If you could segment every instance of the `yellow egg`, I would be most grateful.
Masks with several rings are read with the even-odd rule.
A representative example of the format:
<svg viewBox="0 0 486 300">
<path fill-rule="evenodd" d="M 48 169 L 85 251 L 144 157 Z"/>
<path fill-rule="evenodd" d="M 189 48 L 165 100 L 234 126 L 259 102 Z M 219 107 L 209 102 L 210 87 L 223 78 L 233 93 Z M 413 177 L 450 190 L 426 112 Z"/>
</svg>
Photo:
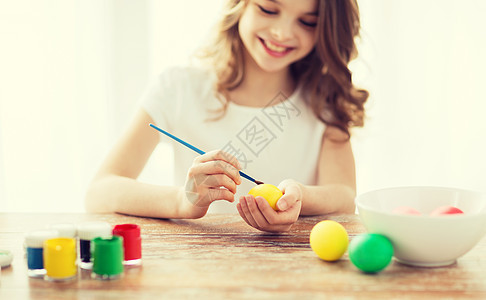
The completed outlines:
<svg viewBox="0 0 486 300">
<path fill-rule="evenodd" d="M 344 227 L 340 224 L 331 220 L 325 220 L 316 224 L 311 231 L 310 236 L 310 244 L 313 251 L 322 259 L 328 261 L 335 261 L 341 258 L 346 251 L 349 243 L 348 235 Z"/>
<path fill-rule="evenodd" d="M 260 184 L 251 189 L 248 194 L 255 196 L 253 197 L 259 196 L 263 197 L 270 205 L 274 210 L 278 210 L 277 206 L 276 205 L 277 202 L 283 194 L 282 193 L 276 186 L 269 184 Z"/>
</svg>

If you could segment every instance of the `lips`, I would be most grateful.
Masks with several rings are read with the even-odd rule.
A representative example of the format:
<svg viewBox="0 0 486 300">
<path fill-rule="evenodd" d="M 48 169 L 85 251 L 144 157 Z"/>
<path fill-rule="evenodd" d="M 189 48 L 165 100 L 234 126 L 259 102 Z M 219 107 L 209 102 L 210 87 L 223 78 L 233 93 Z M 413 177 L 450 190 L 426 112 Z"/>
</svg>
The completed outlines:
<svg viewBox="0 0 486 300">
<path fill-rule="evenodd" d="M 290 52 L 296 48 L 292 47 L 288 47 L 283 45 L 276 44 L 270 41 L 259 38 L 259 39 L 267 53 L 274 57 L 282 57 L 289 53 Z"/>
</svg>

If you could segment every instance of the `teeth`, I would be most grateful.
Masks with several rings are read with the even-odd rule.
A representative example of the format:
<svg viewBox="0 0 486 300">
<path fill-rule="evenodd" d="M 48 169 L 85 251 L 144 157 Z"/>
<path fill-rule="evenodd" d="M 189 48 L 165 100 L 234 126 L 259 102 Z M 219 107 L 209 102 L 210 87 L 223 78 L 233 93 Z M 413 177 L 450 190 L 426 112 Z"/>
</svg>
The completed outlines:
<svg viewBox="0 0 486 300">
<path fill-rule="evenodd" d="M 265 45 L 271 50 L 277 52 L 284 52 L 286 49 L 286 47 L 283 47 L 275 45 L 270 42 L 264 41 Z"/>
</svg>

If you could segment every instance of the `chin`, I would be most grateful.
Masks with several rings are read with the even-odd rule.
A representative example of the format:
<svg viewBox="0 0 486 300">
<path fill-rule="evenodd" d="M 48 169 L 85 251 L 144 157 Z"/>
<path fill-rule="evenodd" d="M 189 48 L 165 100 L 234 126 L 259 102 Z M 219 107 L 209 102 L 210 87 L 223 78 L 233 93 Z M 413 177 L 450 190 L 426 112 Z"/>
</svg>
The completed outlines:
<svg viewBox="0 0 486 300">
<path fill-rule="evenodd" d="M 261 68 L 264 72 L 269 73 L 278 73 L 284 71 L 285 71 L 289 68 L 287 67 L 283 68 Z"/>
<path fill-rule="evenodd" d="M 272 64 L 258 63 L 258 65 L 260 68 L 262 70 L 268 73 L 275 73 L 285 71 L 289 68 L 290 64 Z"/>
</svg>

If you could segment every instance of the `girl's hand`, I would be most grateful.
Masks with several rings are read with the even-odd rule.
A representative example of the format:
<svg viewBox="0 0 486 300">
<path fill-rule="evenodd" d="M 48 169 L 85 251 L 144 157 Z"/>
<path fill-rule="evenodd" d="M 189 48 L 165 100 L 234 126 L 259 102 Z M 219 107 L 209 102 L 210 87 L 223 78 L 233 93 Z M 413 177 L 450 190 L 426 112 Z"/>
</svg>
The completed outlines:
<svg viewBox="0 0 486 300">
<path fill-rule="evenodd" d="M 241 178 L 239 172 L 241 165 L 235 157 L 227 153 L 220 150 L 215 150 L 204 154 L 195 158 L 193 164 L 188 171 L 185 184 L 185 198 L 189 204 L 189 209 L 194 217 L 201 217 L 205 215 L 211 203 L 218 200 L 225 200 L 230 202 L 234 202 L 234 195 L 236 192 L 236 186 L 241 184 Z"/>
<path fill-rule="evenodd" d="M 263 231 L 274 232 L 282 232 L 289 231 L 292 226 L 297 220 L 300 214 L 302 203 L 302 185 L 294 180 L 288 179 L 280 183 L 278 187 L 282 191 L 283 195 L 277 203 L 278 212 L 274 210 L 263 197 L 248 195 L 240 197 L 237 207 L 239 213 L 246 223 L 255 228 Z"/>
</svg>

